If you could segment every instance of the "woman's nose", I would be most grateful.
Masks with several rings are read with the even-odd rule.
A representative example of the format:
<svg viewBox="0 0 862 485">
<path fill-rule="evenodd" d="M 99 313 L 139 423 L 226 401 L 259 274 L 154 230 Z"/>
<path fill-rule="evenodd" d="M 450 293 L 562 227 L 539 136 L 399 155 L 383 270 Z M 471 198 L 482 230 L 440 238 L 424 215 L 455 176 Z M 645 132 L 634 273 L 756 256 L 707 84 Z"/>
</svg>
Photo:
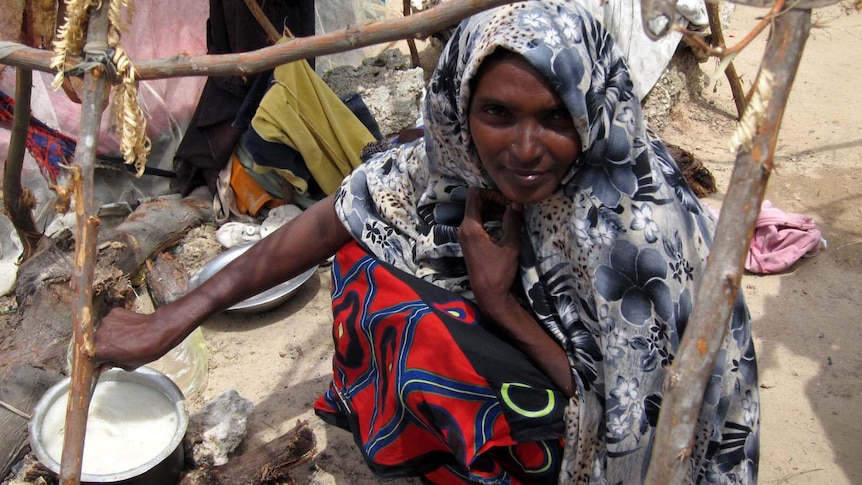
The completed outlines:
<svg viewBox="0 0 862 485">
<path fill-rule="evenodd" d="M 534 162 L 540 159 L 544 152 L 544 147 L 541 141 L 540 128 L 534 123 L 524 123 L 518 125 L 514 131 L 514 139 L 511 145 L 511 151 L 514 157 L 520 161 L 526 163 Z"/>
</svg>

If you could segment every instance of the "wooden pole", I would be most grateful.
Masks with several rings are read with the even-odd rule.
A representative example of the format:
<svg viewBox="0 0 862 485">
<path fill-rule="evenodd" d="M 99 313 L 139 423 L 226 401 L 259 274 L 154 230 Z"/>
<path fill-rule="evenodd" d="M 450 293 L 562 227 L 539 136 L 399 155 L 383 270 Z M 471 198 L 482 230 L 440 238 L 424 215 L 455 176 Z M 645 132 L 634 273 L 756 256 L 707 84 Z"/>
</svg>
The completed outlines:
<svg viewBox="0 0 862 485">
<path fill-rule="evenodd" d="M 75 243 L 75 261 L 71 281 L 74 295 L 73 348 L 72 369 L 59 483 L 63 485 L 76 485 L 80 483 L 87 418 L 93 385 L 98 376 L 93 360 L 94 344 L 93 286 L 97 236 L 99 221 L 94 208 L 94 168 L 102 114 L 108 98 L 108 85 L 105 73 L 99 66 L 85 73 L 83 91 L 79 141 L 76 148 L 74 165 L 70 167 L 71 173 L 70 189 L 74 198 L 76 218 Z M 109 23 L 107 6 L 104 2 L 92 8 L 88 27 L 87 45 L 106 45 Z"/>
<path fill-rule="evenodd" d="M 259 24 L 265 32 L 270 43 L 273 44 L 277 43 L 283 34 L 278 31 L 265 14 L 256 0 L 245 0 L 245 3 Z"/>
<path fill-rule="evenodd" d="M 418 51 L 415 42 L 414 38 L 408 38 L 407 41 L 409 50 L 411 55 L 412 65 L 413 68 L 419 67 L 420 63 Z M 410 0 L 403 0 L 403 15 L 406 17 L 412 15 L 412 10 Z"/>
<path fill-rule="evenodd" d="M 692 479 L 690 459 L 693 439 L 705 388 L 717 355 L 725 338 L 728 323 L 739 289 L 745 259 L 773 164 L 773 155 L 784 110 L 811 26 L 811 10 L 784 10 L 775 20 L 751 97 L 740 125 L 752 127 L 749 138 L 744 135 L 721 211 L 711 252 L 695 298 L 692 314 L 675 359 L 665 378 L 661 410 L 654 441 L 652 456 L 645 485 L 668 485 L 690 483 Z"/>
<path fill-rule="evenodd" d="M 742 118 L 746 105 L 746 98 L 741 81 L 733 62 L 729 62 L 724 71 L 730 87 L 731 91 L 737 110 L 737 119 Z M 713 47 L 724 48 L 726 45 L 723 33 L 720 12 L 720 4 L 712 1 L 707 1 L 706 6 L 711 34 L 710 43 Z"/>
<path fill-rule="evenodd" d="M 288 62 L 342 52 L 368 46 L 412 38 L 423 38 L 450 27 L 463 19 L 485 10 L 507 4 L 515 3 L 521 0 L 459 0 L 444 3 L 427 10 L 405 17 L 367 23 L 309 37 L 296 37 L 289 41 L 250 52 L 229 54 L 192 56 L 180 55 L 169 59 L 153 60 L 134 60 L 138 80 L 190 76 L 233 76 L 257 73 Z M 50 72 L 51 52 L 33 48 L 24 47 L 1 60 L 0 64 L 25 67 L 33 70 Z M 69 67 L 74 67 L 76 59 L 68 58 Z"/>
<path fill-rule="evenodd" d="M 34 251 L 41 237 L 41 233 L 37 228 L 32 216 L 32 210 L 35 205 L 35 200 L 32 194 L 22 187 L 21 178 L 27 137 L 30 121 L 30 108 L 32 77 L 32 73 L 29 69 L 17 68 L 16 73 L 15 106 L 3 180 L 4 203 L 6 212 L 16 230 L 24 249 L 21 261 L 26 261 Z"/>
</svg>

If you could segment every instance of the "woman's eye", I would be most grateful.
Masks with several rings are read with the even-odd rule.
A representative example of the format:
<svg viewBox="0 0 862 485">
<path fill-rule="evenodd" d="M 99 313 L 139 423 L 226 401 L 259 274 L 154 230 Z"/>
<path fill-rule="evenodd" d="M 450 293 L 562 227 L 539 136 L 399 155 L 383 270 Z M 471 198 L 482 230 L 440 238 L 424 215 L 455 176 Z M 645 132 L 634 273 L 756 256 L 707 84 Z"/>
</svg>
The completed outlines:
<svg viewBox="0 0 862 485">
<path fill-rule="evenodd" d="M 569 120 L 570 116 L 566 109 L 561 108 L 551 111 L 548 118 L 554 121 Z"/>
<path fill-rule="evenodd" d="M 571 116 L 567 109 L 558 109 L 550 112 L 547 117 L 546 125 L 555 129 L 560 129 L 564 130 L 572 128 L 574 124 Z"/>
<path fill-rule="evenodd" d="M 506 111 L 503 107 L 496 105 L 488 105 L 483 108 L 483 112 L 489 115 L 494 116 L 506 116 Z"/>
</svg>

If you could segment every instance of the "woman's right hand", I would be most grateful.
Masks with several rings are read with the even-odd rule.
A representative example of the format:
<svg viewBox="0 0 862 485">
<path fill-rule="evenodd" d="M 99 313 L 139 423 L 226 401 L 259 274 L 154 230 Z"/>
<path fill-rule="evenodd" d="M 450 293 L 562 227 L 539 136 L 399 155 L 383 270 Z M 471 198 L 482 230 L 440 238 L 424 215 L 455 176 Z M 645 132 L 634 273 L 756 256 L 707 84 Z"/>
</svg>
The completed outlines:
<svg viewBox="0 0 862 485">
<path fill-rule="evenodd" d="M 94 358 L 97 364 L 120 367 L 126 370 L 132 370 L 155 360 L 167 353 L 175 344 L 164 323 L 158 316 L 158 311 L 152 314 L 140 314 L 121 308 L 114 308 L 102 319 L 95 333 L 95 353 Z"/>
<path fill-rule="evenodd" d="M 533 359 L 537 364 L 567 396 L 572 396 L 574 387 L 567 355 L 563 349 L 539 324 L 533 315 L 518 302 L 513 293 L 518 267 L 518 255 L 520 248 L 520 233 L 523 223 L 523 205 L 508 202 L 501 193 L 485 189 L 469 188 L 465 208 L 465 216 L 458 233 L 474 296 L 480 311 L 508 336 L 512 343 Z M 484 224 L 490 221 L 500 221 L 501 231 L 498 239 L 485 232 Z"/>
</svg>

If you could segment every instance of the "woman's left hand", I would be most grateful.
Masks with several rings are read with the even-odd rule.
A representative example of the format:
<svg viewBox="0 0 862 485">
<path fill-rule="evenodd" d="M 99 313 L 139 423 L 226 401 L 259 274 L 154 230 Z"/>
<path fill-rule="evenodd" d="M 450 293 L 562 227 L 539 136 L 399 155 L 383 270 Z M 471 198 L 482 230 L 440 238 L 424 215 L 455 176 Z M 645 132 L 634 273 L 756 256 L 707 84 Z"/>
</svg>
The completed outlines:
<svg viewBox="0 0 862 485">
<path fill-rule="evenodd" d="M 487 189 L 469 188 L 466 199 L 465 216 L 458 230 L 458 234 L 475 299 L 482 313 L 492 317 L 495 311 L 502 311 L 501 299 L 509 295 L 516 277 L 518 266 L 518 255 L 520 248 L 520 233 L 523 222 L 522 206 L 508 201 L 500 192 Z M 493 221 L 501 222 L 501 231 L 498 238 L 493 237 L 486 231 L 484 224 Z"/>
<path fill-rule="evenodd" d="M 519 304 L 512 292 L 518 270 L 518 256 L 520 249 L 520 235 L 523 224 L 523 205 L 510 202 L 499 192 L 485 189 L 470 188 L 467 193 L 465 215 L 458 233 L 474 296 L 481 313 L 493 322 L 511 339 L 512 343 L 533 359 L 565 395 L 571 397 L 575 391 L 567 355 L 563 349 L 538 323 L 530 312 Z M 485 230 L 484 223 L 498 220 L 501 224 L 500 237 L 494 237 Z"/>
</svg>

